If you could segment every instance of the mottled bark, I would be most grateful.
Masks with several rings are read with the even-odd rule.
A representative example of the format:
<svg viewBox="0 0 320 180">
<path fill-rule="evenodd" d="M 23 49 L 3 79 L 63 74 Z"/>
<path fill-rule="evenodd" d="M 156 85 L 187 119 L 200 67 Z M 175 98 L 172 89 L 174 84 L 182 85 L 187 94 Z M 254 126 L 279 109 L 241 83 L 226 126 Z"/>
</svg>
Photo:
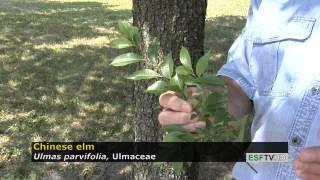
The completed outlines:
<svg viewBox="0 0 320 180">
<path fill-rule="evenodd" d="M 193 61 L 195 61 L 203 54 L 204 48 L 204 31 L 206 11 L 207 4 L 207 0 L 133 0 L 133 22 L 142 32 L 143 49 L 147 49 L 147 44 L 155 37 L 159 40 L 162 53 L 165 55 L 172 51 L 176 64 L 179 63 L 178 58 L 181 46 L 184 46 L 189 49 Z M 160 127 L 158 123 L 157 116 L 160 110 L 157 97 L 144 92 L 150 83 L 146 81 L 135 81 L 134 98 L 135 110 L 134 123 L 135 141 L 160 141 Z M 134 175 L 135 179 L 141 180 L 146 179 L 197 179 L 197 164 L 194 165 L 188 172 L 185 177 L 173 177 L 161 169 L 153 167 L 150 163 L 139 163 L 135 165 Z M 162 62 L 162 58 L 160 58 L 158 62 Z"/>
</svg>

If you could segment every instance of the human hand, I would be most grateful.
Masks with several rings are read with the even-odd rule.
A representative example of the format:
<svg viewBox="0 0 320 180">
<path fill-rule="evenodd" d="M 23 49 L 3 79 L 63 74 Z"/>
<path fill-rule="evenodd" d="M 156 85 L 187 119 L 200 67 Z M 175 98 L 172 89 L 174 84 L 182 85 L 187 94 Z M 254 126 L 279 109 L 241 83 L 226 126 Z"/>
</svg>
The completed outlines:
<svg viewBox="0 0 320 180">
<path fill-rule="evenodd" d="M 294 162 L 295 167 L 297 176 L 303 179 L 304 180 L 319 180 L 320 178 L 320 147 L 308 147 L 310 148 L 306 148 L 301 151 L 298 157 Z"/>
<path fill-rule="evenodd" d="M 165 109 L 160 113 L 158 118 L 161 125 L 179 125 L 185 129 L 191 132 L 195 131 L 199 128 L 204 128 L 207 124 L 203 121 L 199 121 L 199 120 L 196 116 L 193 120 L 192 118 L 192 114 L 193 110 L 192 105 L 188 102 L 180 98 L 172 91 L 168 91 L 160 95 L 159 100 L 160 105 Z M 195 89 L 189 87 L 189 92 L 187 93 L 191 96 L 192 96 L 196 94 Z"/>
</svg>

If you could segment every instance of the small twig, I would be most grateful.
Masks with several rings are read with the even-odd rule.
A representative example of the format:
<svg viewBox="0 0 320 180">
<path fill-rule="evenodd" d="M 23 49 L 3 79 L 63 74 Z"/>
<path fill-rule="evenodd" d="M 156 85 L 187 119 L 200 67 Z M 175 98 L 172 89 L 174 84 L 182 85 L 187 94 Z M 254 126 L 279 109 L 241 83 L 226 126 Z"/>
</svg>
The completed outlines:
<svg viewBox="0 0 320 180">
<path fill-rule="evenodd" d="M 257 175 L 258 172 L 250 163 L 246 162 L 246 163 Z"/>
</svg>

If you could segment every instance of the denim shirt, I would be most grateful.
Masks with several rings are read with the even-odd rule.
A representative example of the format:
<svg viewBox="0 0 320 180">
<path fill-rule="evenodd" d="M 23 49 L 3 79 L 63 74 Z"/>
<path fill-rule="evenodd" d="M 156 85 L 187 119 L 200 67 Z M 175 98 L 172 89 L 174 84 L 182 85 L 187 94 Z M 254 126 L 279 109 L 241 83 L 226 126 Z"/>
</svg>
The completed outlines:
<svg viewBox="0 0 320 180">
<path fill-rule="evenodd" d="M 258 172 L 257 174 L 244 163 L 236 163 L 233 169 L 233 174 L 236 179 L 243 180 L 248 180 L 252 179 L 259 180 L 271 180 L 275 179 L 284 180 L 299 179 L 295 174 L 295 170 L 293 162 L 303 148 L 314 146 L 320 146 L 320 48 L 320 0 L 252 0 L 246 25 L 242 33 L 233 44 L 229 51 L 227 63 L 218 71 L 218 75 L 228 76 L 238 82 L 241 87 L 254 104 L 255 115 L 251 129 L 252 141 L 257 142 L 274 142 L 283 141 L 288 142 L 289 148 L 289 163 L 252 163 L 252 165 Z"/>
</svg>

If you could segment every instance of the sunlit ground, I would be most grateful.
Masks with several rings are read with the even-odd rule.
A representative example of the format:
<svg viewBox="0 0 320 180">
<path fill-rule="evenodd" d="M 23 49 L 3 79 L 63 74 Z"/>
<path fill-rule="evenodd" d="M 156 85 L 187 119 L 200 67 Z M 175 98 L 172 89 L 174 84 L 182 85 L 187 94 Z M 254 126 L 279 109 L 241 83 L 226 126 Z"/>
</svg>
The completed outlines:
<svg viewBox="0 0 320 180">
<path fill-rule="evenodd" d="M 99 163 L 30 163 L 30 145 L 32 141 L 119 141 L 132 140 L 132 133 L 130 120 L 132 115 L 131 100 L 132 83 L 121 78 L 132 70 L 128 68 L 113 68 L 109 66 L 110 60 L 121 52 L 109 48 L 108 44 L 112 38 L 116 37 L 115 27 L 118 20 L 131 20 L 131 1 L 127 0 L 6 0 L 0 0 L 0 175 L 1 179 L 93 179 L 111 177 L 111 173 L 120 175 L 127 173 L 128 168 L 121 165 L 121 168 Z M 248 0 L 223 1 L 219 0 L 209 0 L 206 34 L 206 49 L 213 49 L 212 59 L 216 62 L 214 68 L 216 70 L 225 59 L 226 51 L 242 28 L 247 9 Z"/>
</svg>

